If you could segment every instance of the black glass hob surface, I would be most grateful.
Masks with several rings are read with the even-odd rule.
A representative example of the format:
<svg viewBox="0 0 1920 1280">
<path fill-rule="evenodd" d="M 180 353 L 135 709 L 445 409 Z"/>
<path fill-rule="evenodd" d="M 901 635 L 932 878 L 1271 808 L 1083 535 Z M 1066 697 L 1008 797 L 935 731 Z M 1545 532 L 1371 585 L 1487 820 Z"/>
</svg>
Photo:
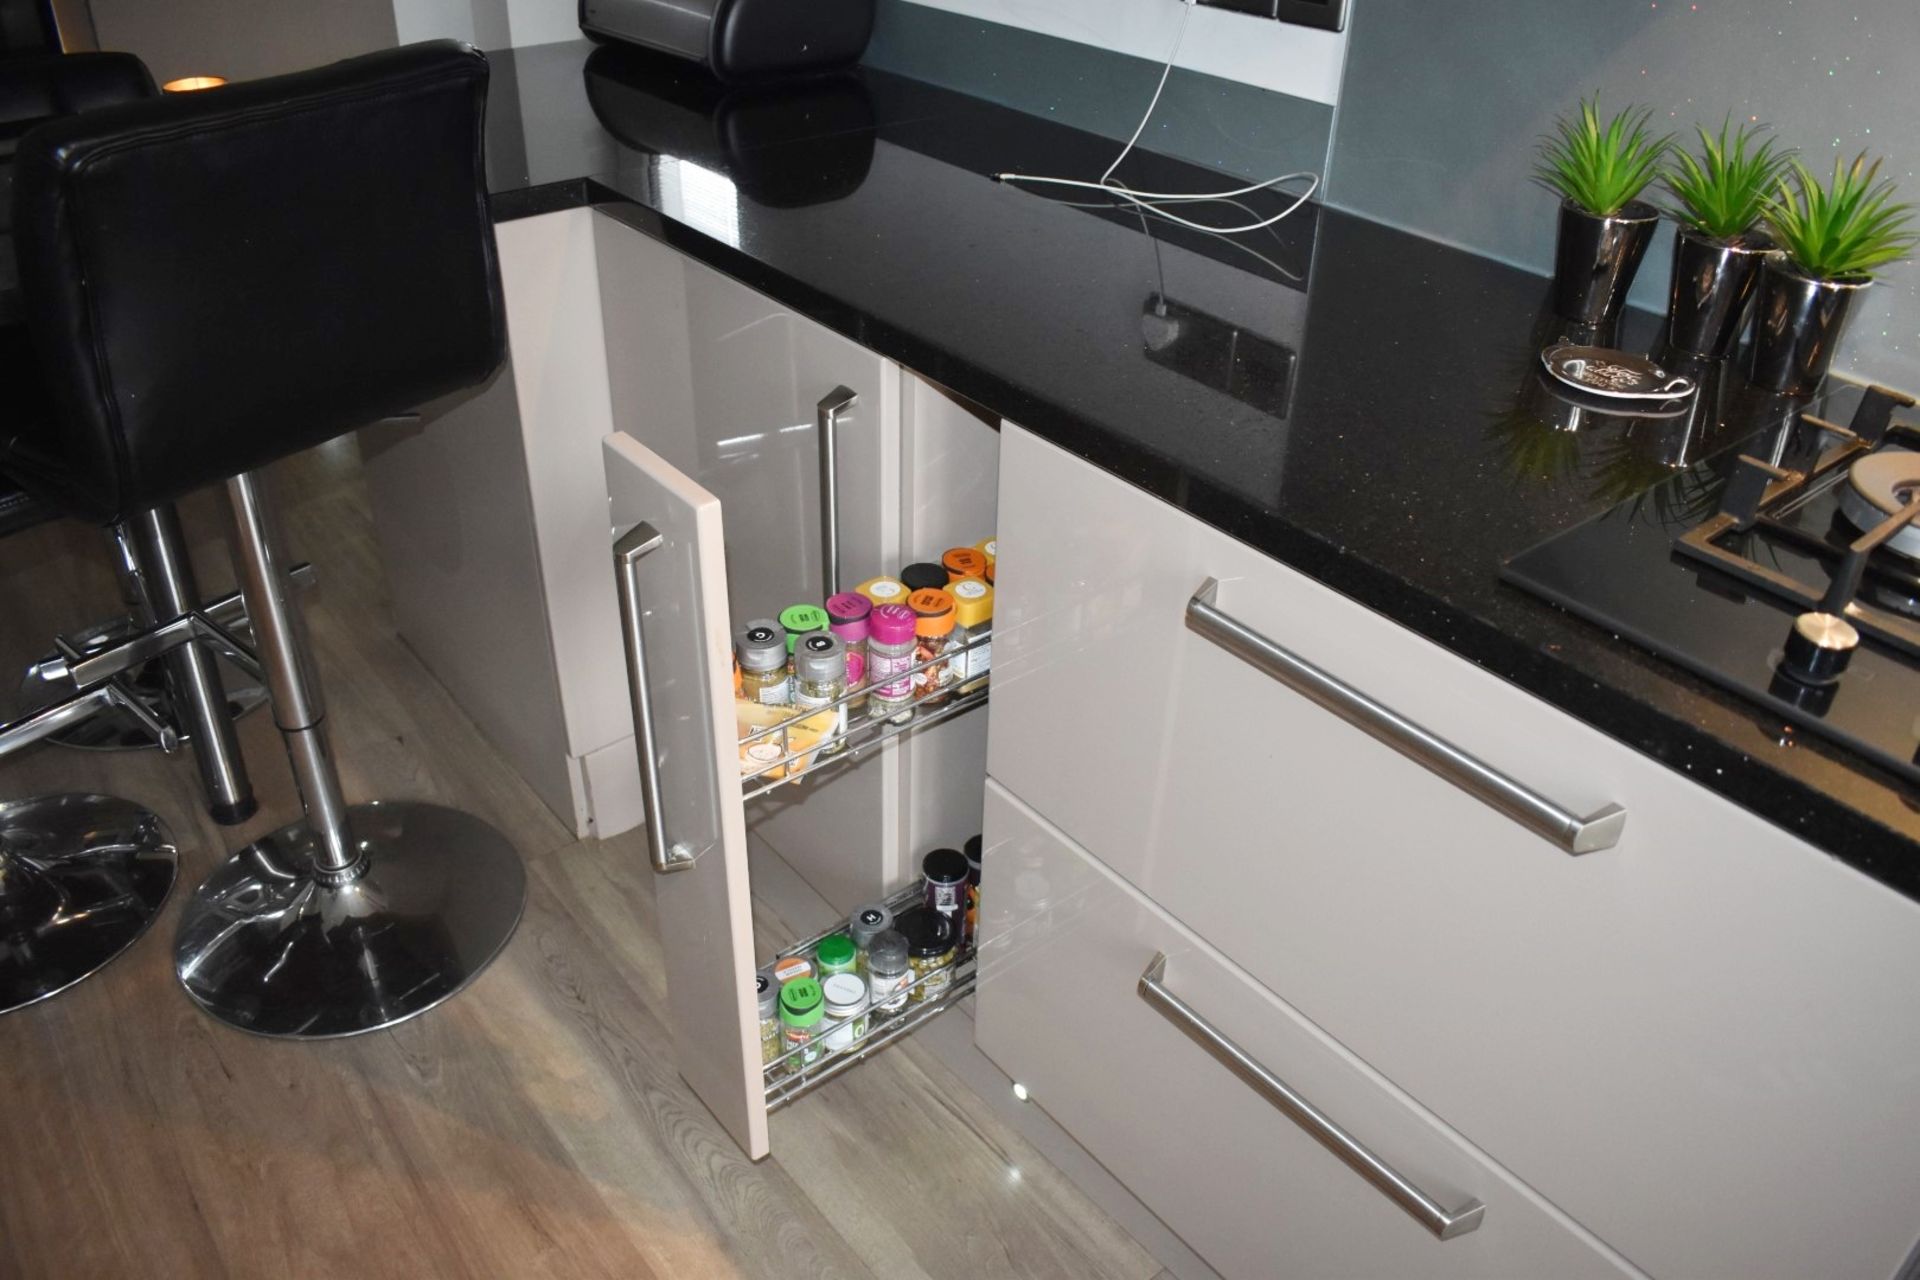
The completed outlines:
<svg viewBox="0 0 1920 1280">
<path fill-rule="evenodd" d="M 1752 701 L 1757 724 L 1783 745 L 1808 732 L 1860 754 L 1911 783 L 1920 783 L 1920 563 L 1885 546 L 1903 527 L 1899 519 L 1871 520 L 1844 510 L 1853 464 L 1871 456 L 1920 474 L 1920 429 L 1905 399 L 1843 386 L 1819 401 L 1784 412 L 1733 447 L 1515 557 L 1503 569 L 1503 578 Z M 1837 678 L 1797 667 L 1788 642 L 1798 619 L 1809 614 L 1840 618 L 1857 644 Z"/>
</svg>

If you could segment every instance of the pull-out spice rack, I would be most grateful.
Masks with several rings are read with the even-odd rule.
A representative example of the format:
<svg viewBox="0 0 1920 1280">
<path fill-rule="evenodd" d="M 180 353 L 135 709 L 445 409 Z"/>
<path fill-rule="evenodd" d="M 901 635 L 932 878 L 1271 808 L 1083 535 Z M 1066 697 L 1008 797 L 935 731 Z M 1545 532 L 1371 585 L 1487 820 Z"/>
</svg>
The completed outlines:
<svg viewBox="0 0 1920 1280">
<path fill-rule="evenodd" d="M 871 718 L 865 706 L 855 709 L 853 703 L 871 696 L 871 684 L 865 684 L 830 702 L 817 707 L 794 709 L 794 716 L 780 723 L 754 730 L 738 738 L 741 751 L 760 742 L 778 742 L 782 754 L 741 772 L 744 799 L 750 800 L 789 784 L 855 761 L 893 738 L 967 712 L 987 702 L 989 675 L 982 675 L 957 679 L 947 702 L 931 707 L 917 702 L 895 713 L 895 718 Z M 976 651 L 989 651 L 992 637 L 983 636 L 914 665 L 907 672 L 891 675 L 890 680 L 905 679 L 943 663 L 967 667 Z M 794 746 L 795 726 L 823 714 L 837 711 L 844 722 L 837 733 L 814 744 Z M 959 685 L 979 684 L 967 693 L 959 693 Z"/>
<path fill-rule="evenodd" d="M 805 1050 L 801 1046 L 786 1050 L 763 1066 L 766 1109 L 772 1113 L 910 1034 L 915 1029 L 954 1006 L 973 991 L 976 977 L 976 955 L 968 949 L 958 955 L 948 970 L 951 980 L 946 990 L 922 1002 L 912 999 L 920 985 L 942 976 L 939 970 L 921 975 L 888 997 L 893 999 L 904 993 L 908 1002 L 900 1012 L 888 1015 L 872 1008 L 849 1019 L 825 1019 L 817 1026 L 814 1044 L 824 1044 L 834 1031 L 864 1015 L 869 1020 L 869 1033 L 842 1049 L 824 1049 L 819 1059 L 802 1067 L 793 1067 Z M 790 956 L 803 956 L 811 961 L 819 942 L 846 929 L 843 923 L 778 951 L 773 963 Z M 887 898 L 886 905 L 896 913 L 924 903 L 923 891 L 918 885 Z M 983 690 L 975 696 L 985 699 Z"/>
</svg>

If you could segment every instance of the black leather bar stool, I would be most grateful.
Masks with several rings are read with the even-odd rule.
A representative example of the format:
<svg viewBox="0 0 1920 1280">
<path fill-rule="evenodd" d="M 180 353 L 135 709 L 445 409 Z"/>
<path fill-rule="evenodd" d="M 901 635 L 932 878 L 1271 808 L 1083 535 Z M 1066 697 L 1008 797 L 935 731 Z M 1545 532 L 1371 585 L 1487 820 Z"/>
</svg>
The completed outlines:
<svg viewBox="0 0 1920 1280">
<path fill-rule="evenodd" d="M 38 1002 L 98 971 L 144 934 L 167 897 L 176 878 L 177 854 L 162 821 L 148 809 L 114 796 L 72 794 L 0 801 L 0 1014 Z M 11 244 L 5 238 L 12 156 L 20 136 L 47 118 L 152 96 L 156 90 L 142 63 L 128 54 L 91 54 L 68 57 L 51 55 L 0 59 L 0 405 L 5 405 L 4 431 L 49 419 L 52 411 L 22 324 Z M 105 685 L 93 695 L 46 709 L 42 715 L 0 726 L 0 756 L 117 709 L 118 690 Z M 58 512 L 0 476 L 0 537 L 20 532 L 54 517 Z M 9 25 L 4 42 L 11 48 L 17 32 Z"/>
<path fill-rule="evenodd" d="M 224 824 L 243 822 L 257 810 L 233 727 L 233 717 L 265 700 L 258 686 L 242 679 L 229 688 L 209 651 L 193 644 L 126 674 L 121 686 L 131 697 L 52 736 L 63 745 L 116 748 L 192 743 L 211 815 Z M 20 689 L 26 705 L 37 709 L 60 702 L 76 691 L 68 673 L 71 660 L 96 652 L 149 625 L 166 621 L 202 604 L 177 514 L 168 502 L 109 521 L 109 558 L 123 595 L 123 616 L 56 641 L 57 650 L 29 667 Z M 22 136 L 50 120 L 159 96 L 145 65 L 127 53 L 48 54 L 0 58 L 0 194 L 10 190 L 13 158 Z M 9 238 L 0 258 L 0 402 L 9 409 L 3 435 L 10 440 L 34 432 L 33 417 L 44 416 L 43 398 L 33 384 L 42 376 L 21 324 L 16 257 L 10 240 L 12 201 L 0 203 Z M 61 505 L 36 500 L 31 490 L 5 476 L 7 448 L 0 448 L 0 532 L 14 531 L 64 513 Z M 229 605 L 227 625 L 240 622 Z"/>
<path fill-rule="evenodd" d="M 26 316 L 51 370 L 59 430 L 23 441 L 0 464 L 28 452 L 63 503 L 105 519 L 225 478 L 235 515 L 235 558 L 267 685 L 307 816 L 234 854 L 202 884 L 185 910 L 176 939 L 176 970 L 189 995 L 213 1016 L 250 1032 L 291 1037 L 345 1036 L 393 1024 L 443 1001 L 475 976 L 509 939 L 524 906 L 524 869 L 507 840 L 479 819 L 439 806 L 408 801 L 347 806 L 330 756 L 323 705 L 268 499 L 268 462 L 486 380 L 504 358 L 505 321 L 481 158 L 487 62 L 478 52 L 446 41 L 384 52 L 297 74 L 102 111 L 40 127 L 23 140 L 15 165 L 16 225 Z"/>
</svg>

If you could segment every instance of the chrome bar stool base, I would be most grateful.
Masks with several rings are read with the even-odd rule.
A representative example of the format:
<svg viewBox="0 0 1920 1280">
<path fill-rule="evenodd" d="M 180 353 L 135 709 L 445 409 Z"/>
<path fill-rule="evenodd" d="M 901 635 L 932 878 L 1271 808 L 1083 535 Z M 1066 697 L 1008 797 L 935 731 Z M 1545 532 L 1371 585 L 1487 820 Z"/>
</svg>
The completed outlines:
<svg viewBox="0 0 1920 1280">
<path fill-rule="evenodd" d="M 158 749 L 161 744 L 134 715 L 112 708 L 45 739 L 66 748 L 93 751 L 128 751 Z M 174 709 L 163 660 L 155 660 L 130 671 L 123 681 L 159 721 L 174 728 L 182 745 L 193 742 L 191 730 Z M 64 662 L 52 658 L 30 665 L 20 685 L 21 706 L 30 711 L 58 702 L 74 693 L 72 682 L 64 677 Z M 228 715 L 236 721 L 266 705 L 268 697 L 265 687 L 236 670 L 230 669 L 223 674 Z M 69 644 L 88 657 L 129 639 L 146 628 L 130 618 L 94 627 L 69 638 Z M 234 629 L 241 639 L 251 638 L 244 627 Z"/>
<path fill-rule="evenodd" d="M 177 854 L 164 825 L 154 812 L 125 800 L 101 795 L 67 794 L 0 803 L 0 1014 L 52 997 L 104 967 L 144 933 L 164 903 L 177 875 Z"/>
<path fill-rule="evenodd" d="M 481 819 L 442 806 L 404 801 L 350 806 L 345 817 L 365 869 L 338 884 L 316 870 L 316 835 L 305 819 L 275 832 L 231 856 L 202 883 L 185 909 L 175 944 L 176 973 L 190 997 L 209 1014 L 235 1028 L 266 1036 L 306 1039 L 344 1037 L 388 1027 L 426 1012 L 466 987 L 507 943 L 522 916 L 526 873 L 509 840 Z"/>
</svg>

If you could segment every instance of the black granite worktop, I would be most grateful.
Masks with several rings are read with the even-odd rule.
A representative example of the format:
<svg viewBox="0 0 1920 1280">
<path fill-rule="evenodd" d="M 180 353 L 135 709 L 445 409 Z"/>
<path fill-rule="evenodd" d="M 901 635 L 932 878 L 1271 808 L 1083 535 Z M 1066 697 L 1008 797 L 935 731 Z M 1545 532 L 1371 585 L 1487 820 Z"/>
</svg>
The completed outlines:
<svg viewBox="0 0 1920 1280">
<path fill-rule="evenodd" d="M 1153 222 L 1085 193 L 1073 203 L 993 180 L 999 170 L 1096 177 L 1113 155 L 1113 142 L 944 90 L 873 71 L 772 95 L 728 92 L 688 66 L 585 42 L 496 54 L 488 162 L 500 220 L 590 203 L 1139 486 L 1513 682 L 1905 893 L 1920 898 L 1920 802 L 1894 780 L 1818 742 L 1782 738 L 1755 708 L 1499 580 L 1503 560 L 1659 481 L 1681 451 L 1698 458 L 1737 441 L 1749 427 L 1677 441 L 1668 426 L 1593 416 L 1579 432 L 1553 432 L 1536 409 L 1543 278 L 1315 204 L 1268 231 L 1216 238 Z M 1145 153 L 1129 160 L 1125 175 L 1141 187 L 1190 191 L 1233 182 Z M 1623 343 L 1649 341 L 1654 319 L 1633 315 Z M 1263 216 L 1282 207 L 1270 193 L 1245 201 Z"/>
</svg>

